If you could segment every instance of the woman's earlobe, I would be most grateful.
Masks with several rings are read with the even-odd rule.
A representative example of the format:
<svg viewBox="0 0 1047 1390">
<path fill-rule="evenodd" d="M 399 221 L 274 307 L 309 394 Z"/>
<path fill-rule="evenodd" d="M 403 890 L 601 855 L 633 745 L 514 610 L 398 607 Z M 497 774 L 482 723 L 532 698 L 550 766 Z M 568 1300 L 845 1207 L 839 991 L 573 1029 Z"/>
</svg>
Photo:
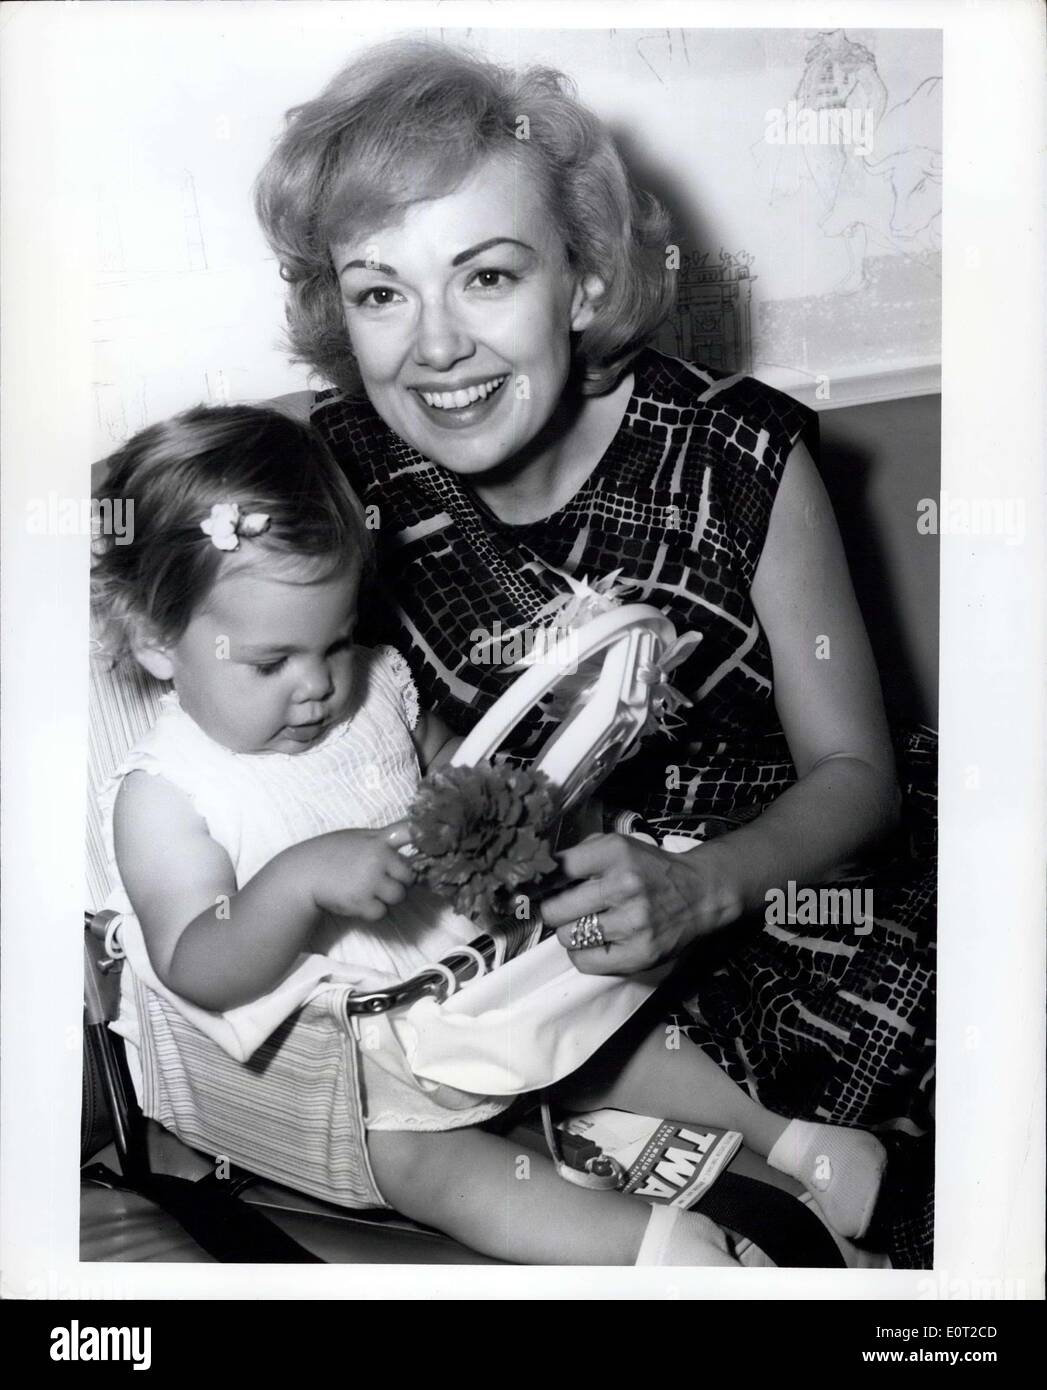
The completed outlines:
<svg viewBox="0 0 1047 1390">
<path fill-rule="evenodd" d="M 592 322 L 599 303 L 606 291 L 606 285 L 603 279 L 595 274 L 588 274 L 577 284 L 572 302 L 571 329 L 576 332 L 585 330 Z"/>
</svg>

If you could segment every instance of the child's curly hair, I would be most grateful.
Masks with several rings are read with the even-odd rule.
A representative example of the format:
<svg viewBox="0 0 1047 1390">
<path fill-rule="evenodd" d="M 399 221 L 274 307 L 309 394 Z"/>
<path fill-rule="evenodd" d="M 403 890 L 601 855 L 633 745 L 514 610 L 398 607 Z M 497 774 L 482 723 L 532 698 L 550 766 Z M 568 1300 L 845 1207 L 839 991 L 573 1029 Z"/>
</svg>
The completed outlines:
<svg viewBox="0 0 1047 1390">
<path fill-rule="evenodd" d="M 311 577 L 322 578 L 355 555 L 368 573 L 372 566 L 372 548 L 361 505 L 317 432 L 272 408 L 235 405 L 192 408 L 138 433 L 107 460 L 106 478 L 98 495 L 113 502 L 121 498 L 130 524 L 121 536 L 101 534 L 92 544 L 91 604 L 97 642 L 114 663 L 128 662 L 139 639 L 177 641 L 210 591 L 222 567 L 243 559 L 254 547 L 305 560 Z M 241 513 L 265 513 L 271 519 L 266 531 L 231 553 L 219 549 L 200 527 L 215 503 L 237 502 Z"/>
</svg>

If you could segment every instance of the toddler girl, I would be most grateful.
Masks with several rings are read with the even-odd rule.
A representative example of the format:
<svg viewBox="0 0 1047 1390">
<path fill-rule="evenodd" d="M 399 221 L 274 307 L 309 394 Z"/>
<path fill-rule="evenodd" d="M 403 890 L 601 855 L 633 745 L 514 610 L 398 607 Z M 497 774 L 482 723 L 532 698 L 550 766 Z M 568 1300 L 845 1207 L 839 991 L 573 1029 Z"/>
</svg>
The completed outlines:
<svg viewBox="0 0 1047 1390">
<path fill-rule="evenodd" d="M 286 979 L 305 949 L 342 963 L 362 988 L 406 978 L 472 938 L 477 930 L 412 881 L 405 818 L 421 772 L 447 759 L 457 743 L 437 718 L 421 712 L 405 661 L 392 649 L 354 646 L 358 597 L 369 564 L 369 540 L 358 503 L 324 445 L 310 429 L 272 410 L 239 406 L 195 409 L 141 432 L 109 461 L 106 495 L 134 500 L 134 538 L 96 542 L 92 600 L 107 652 L 174 686 L 154 727 L 126 756 L 104 798 L 116 871 L 155 978 L 174 996 L 217 1016 L 263 998 Z M 480 1127 L 508 1103 L 415 1082 L 379 1054 L 360 1049 L 368 1154 L 378 1188 L 392 1206 L 486 1254 L 520 1263 L 734 1265 L 722 1231 L 698 1213 L 650 1207 L 631 1196 L 565 1184 L 547 1158 L 532 1157 L 527 1181 L 520 1181 L 517 1146 Z M 611 1082 L 579 1081 L 583 1102 L 739 1129 L 751 1147 L 811 1188 L 827 1219 L 844 1235 L 861 1234 L 869 1218 L 883 1163 L 883 1149 L 870 1134 L 787 1121 L 755 1105 L 689 1042 L 670 1050 L 658 1034 L 641 1045 Z"/>
</svg>

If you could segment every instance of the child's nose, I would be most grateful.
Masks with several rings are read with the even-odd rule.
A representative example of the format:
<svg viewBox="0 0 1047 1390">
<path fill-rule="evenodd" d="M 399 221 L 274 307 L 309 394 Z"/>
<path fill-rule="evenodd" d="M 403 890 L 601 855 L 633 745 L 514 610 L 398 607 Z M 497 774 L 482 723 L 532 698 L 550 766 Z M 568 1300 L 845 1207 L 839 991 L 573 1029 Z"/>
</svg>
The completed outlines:
<svg viewBox="0 0 1047 1390">
<path fill-rule="evenodd" d="M 304 668 L 300 680 L 297 695 L 301 702 L 317 702 L 325 700 L 333 693 L 334 683 L 330 667 L 326 661 L 311 662 Z"/>
</svg>

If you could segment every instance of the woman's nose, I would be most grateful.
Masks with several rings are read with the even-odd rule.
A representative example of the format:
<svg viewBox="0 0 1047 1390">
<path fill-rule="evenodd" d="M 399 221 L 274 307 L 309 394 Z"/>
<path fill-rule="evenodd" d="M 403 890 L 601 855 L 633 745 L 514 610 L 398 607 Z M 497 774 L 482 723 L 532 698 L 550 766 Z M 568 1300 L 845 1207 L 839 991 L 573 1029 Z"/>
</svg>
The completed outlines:
<svg viewBox="0 0 1047 1390">
<path fill-rule="evenodd" d="M 417 365 L 430 366 L 438 370 L 446 370 L 456 362 L 471 355 L 474 350 L 473 341 L 452 309 L 443 300 L 423 304 L 418 321 L 414 347 L 414 357 Z"/>
</svg>

